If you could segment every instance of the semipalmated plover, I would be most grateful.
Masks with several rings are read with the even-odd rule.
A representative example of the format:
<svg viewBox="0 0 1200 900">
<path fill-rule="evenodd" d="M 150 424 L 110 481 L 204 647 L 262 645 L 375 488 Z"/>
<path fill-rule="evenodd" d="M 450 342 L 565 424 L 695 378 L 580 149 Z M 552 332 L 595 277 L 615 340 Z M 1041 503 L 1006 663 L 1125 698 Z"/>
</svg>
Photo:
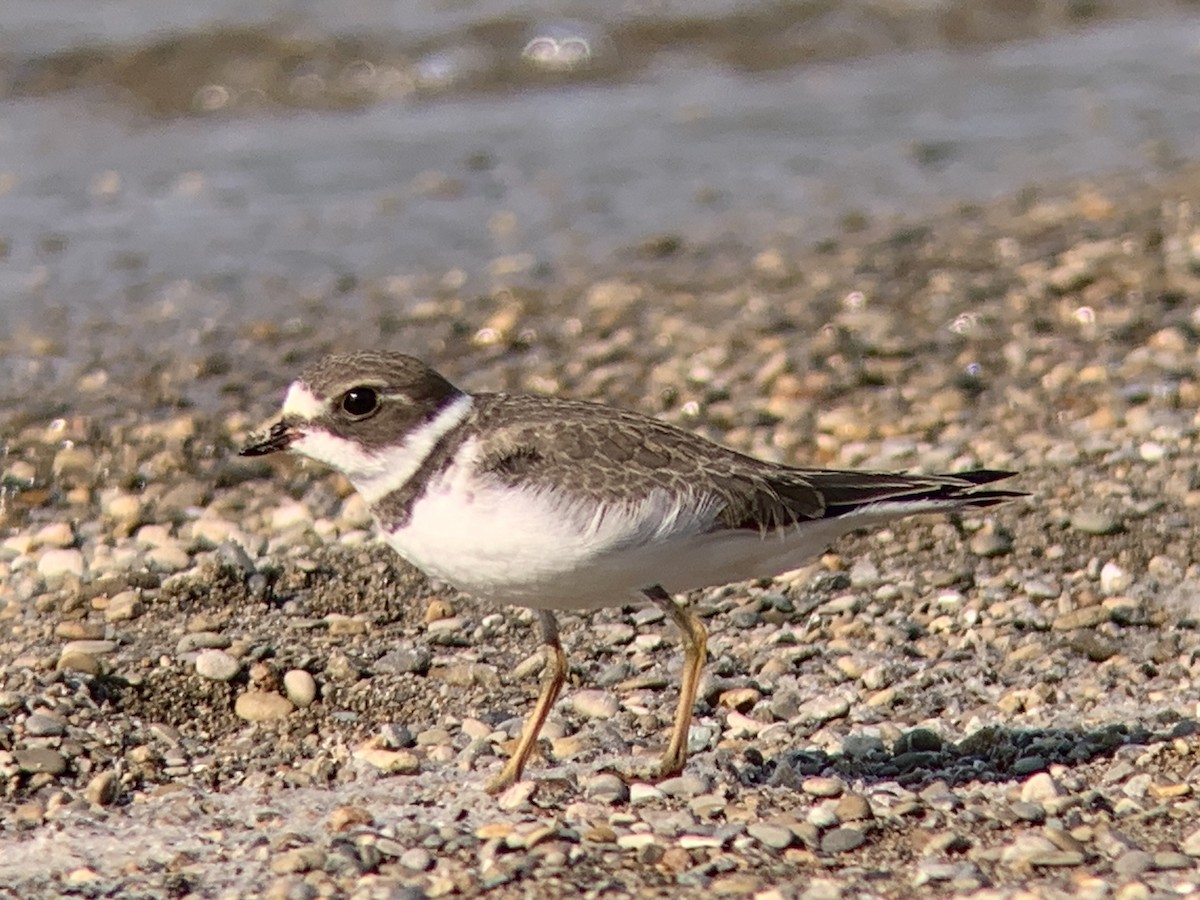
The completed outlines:
<svg viewBox="0 0 1200 900">
<path fill-rule="evenodd" d="M 696 691 L 706 652 L 707 630 L 672 595 L 710 586 L 779 575 L 810 561 L 846 532 L 913 514 L 985 507 L 1022 494 L 982 487 L 1010 476 L 1008 471 L 979 470 L 949 475 L 918 475 L 795 468 L 757 460 L 655 419 L 596 403 L 550 397 L 463 392 L 417 358 L 387 351 L 326 356 L 288 388 L 280 417 L 240 451 L 250 457 L 289 449 L 343 472 L 370 507 L 389 545 L 422 571 L 476 597 L 536 609 L 549 664 L 539 698 L 510 760 L 487 787 L 496 792 L 518 780 L 568 670 L 553 609 L 583 610 L 649 600 L 664 610 L 681 631 L 685 655 L 679 704 L 659 774 L 668 776 L 682 771 Z"/>
</svg>

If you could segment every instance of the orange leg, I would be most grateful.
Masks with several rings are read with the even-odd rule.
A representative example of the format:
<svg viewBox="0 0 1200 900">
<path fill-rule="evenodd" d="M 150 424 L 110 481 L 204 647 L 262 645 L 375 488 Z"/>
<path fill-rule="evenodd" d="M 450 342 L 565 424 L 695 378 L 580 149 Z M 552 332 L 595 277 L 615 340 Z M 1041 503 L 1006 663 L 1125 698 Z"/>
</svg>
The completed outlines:
<svg viewBox="0 0 1200 900">
<path fill-rule="evenodd" d="M 553 613 L 547 610 L 538 610 L 543 644 L 547 651 L 547 663 L 541 691 L 533 711 L 523 727 L 522 734 L 515 751 L 500 773 L 488 782 L 485 789 L 489 794 L 499 793 L 519 780 L 548 714 L 560 692 L 567 674 L 567 659 L 560 642 L 557 621 Z"/>
<path fill-rule="evenodd" d="M 680 630 L 685 655 L 678 706 L 669 742 L 661 761 L 659 777 L 666 778 L 679 774 L 684 769 L 687 753 L 687 739 L 700 677 L 706 659 L 707 649 L 707 630 L 696 616 L 674 602 L 671 596 L 659 585 L 644 590 L 645 595 L 669 615 Z"/>
</svg>

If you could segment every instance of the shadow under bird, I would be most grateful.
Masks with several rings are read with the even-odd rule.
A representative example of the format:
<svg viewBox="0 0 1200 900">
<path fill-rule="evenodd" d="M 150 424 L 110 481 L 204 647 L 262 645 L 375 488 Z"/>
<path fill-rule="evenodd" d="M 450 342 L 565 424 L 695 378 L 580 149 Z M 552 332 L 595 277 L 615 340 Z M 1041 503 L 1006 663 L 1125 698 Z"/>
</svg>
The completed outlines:
<svg viewBox="0 0 1200 900">
<path fill-rule="evenodd" d="M 478 598 L 536 609 L 549 659 L 543 686 L 512 757 L 486 788 L 496 793 L 518 780 L 568 673 L 553 609 L 582 610 L 650 601 L 665 611 L 681 632 L 685 658 L 678 707 L 659 773 L 662 778 L 682 772 L 697 686 L 706 655 L 707 630 L 674 596 L 695 589 L 781 574 L 814 559 L 842 534 L 913 514 L 986 507 L 1023 494 L 984 487 L 1014 473 L 988 469 L 937 476 L 797 468 L 757 460 L 650 417 L 600 404 L 552 397 L 463 392 L 417 358 L 392 352 L 360 352 L 324 357 L 290 385 L 279 418 L 240 451 L 248 457 L 290 450 L 342 471 L 369 506 L 389 546 L 422 571 Z"/>
</svg>

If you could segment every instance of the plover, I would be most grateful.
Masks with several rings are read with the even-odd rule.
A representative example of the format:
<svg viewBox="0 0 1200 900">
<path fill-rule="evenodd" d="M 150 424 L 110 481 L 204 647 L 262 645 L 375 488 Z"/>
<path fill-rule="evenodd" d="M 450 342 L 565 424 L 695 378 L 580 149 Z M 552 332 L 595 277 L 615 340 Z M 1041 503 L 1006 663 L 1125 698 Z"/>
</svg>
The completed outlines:
<svg viewBox="0 0 1200 900">
<path fill-rule="evenodd" d="M 672 598 L 695 589 L 782 574 L 812 560 L 845 533 L 911 514 L 988 507 L 1021 493 L 984 487 L 1014 473 L 984 469 L 943 476 L 797 468 L 760 461 L 653 418 L 596 403 L 550 397 L 464 392 L 415 357 L 389 352 L 359 352 L 325 357 L 288 387 L 280 416 L 240 451 L 250 457 L 288 449 L 342 471 L 370 507 L 388 545 L 425 573 L 477 598 L 536 609 L 548 662 L 540 694 L 511 758 L 486 787 L 494 793 L 518 780 L 568 672 L 554 610 L 583 610 L 649 601 L 663 609 L 681 632 L 685 657 L 677 712 L 660 768 L 661 777 L 682 772 L 695 696 L 706 653 L 707 632 L 700 620 Z"/>
</svg>

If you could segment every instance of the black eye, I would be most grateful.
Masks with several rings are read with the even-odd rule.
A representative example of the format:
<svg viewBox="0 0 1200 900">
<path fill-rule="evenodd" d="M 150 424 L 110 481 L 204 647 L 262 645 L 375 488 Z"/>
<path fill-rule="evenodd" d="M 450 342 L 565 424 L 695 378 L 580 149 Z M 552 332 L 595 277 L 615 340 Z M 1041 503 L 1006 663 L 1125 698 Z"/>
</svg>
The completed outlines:
<svg viewBox="0 0 1200 900">
<path fill-rule="evenodd" d="M 373 388 L 365 386 L 359 386 L 346 391 L 341 400 L 341 409 L 352 417 L 360 418 L 370 415 L 378 409 L 380 404 L 378 392 Z"/>
</svg>

